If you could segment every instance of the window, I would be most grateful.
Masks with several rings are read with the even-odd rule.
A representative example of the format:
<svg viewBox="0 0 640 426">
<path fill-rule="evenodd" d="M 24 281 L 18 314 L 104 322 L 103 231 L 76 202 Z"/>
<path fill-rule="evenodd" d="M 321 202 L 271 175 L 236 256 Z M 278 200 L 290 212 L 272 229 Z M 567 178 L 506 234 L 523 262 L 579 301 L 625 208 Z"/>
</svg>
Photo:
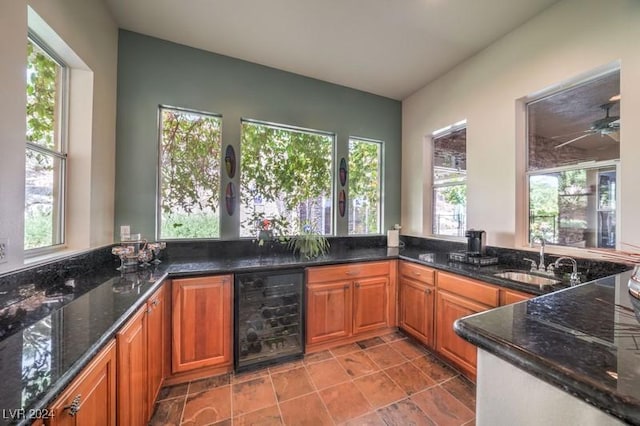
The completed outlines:
<svg viewBox="0 0 640 426">
<path fill-rule="evenodd" d="M 220 237 L 219 220 L 220 166 L 221 150 L 221 116 L 169 107 L 160 107 L 160 150 L 158 238 L 167 239 L 190 238 L 216 238 Z"/>
<path fill-rule="evenodd" d="M 432 202 L 433 210 L 432 231 L 434 235 L 455 236 L 463 236 L 466 228 L 466 121 L 461 121 L 433 133 L 433 154 L 432 158 L 433 174 Z"/>
<path fill-rule="evenodd" d="M 616 213 L 617 165 L 620 153 L 619 135 L 620 125 L 620 97 L 619 70 L 596 77 L 527 104 L 528 160 L 529 240 L 542 237 L 547 243 L 576 247 L 597 247 L 614 248 L 616 244 Z"/>
<path fill-rule="evenodd" d="M 25 202 L 25 226 L 24 248 L 35 253 L 64 243 L 64 214 L 66 181 L 65 174 L 67 158 L 66 151 L 67 147 L 66 134 L 67 114 L 66 103 L 68 93 L 67 67 L 49 48 L 37 39 L 34 35 L 30 34 L 27 43 L 27 81 L 26 90 L 27 100 L 26 123 Z"/>
<path fill-rule="evenodd" d="M 382 142 L 352 138 L 349 142 L 349 171 L 348 182 L 350 206 L 348 210 L 348 234 L 381 234 L 381 166 Z"/>
<path fill-rule="evenodd" d="M 260 122 L 242 120 L 240 185 L 241 203 L 241 237 L 255 237 L 259 228 L 258 220 L 265 219 L 278 226 L 277 232 L 283 235 L 296 235 L 302 225 L 309 224 L 320 234 L 331 234 L 333 221 L 332 165 L 334 141 L 334 134 Z"/>
</svg>

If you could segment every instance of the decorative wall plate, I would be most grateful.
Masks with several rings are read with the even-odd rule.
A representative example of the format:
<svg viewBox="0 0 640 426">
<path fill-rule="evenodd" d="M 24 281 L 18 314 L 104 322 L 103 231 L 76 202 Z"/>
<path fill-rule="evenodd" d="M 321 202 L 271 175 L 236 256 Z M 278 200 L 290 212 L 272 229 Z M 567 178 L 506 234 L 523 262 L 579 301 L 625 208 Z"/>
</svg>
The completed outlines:
<svg viewBox="0 0 640 426">
<path fill-rule="evenodd" d="M 227 145 L 225 152 L 225 167 L 228 178 L 232 178 L 235 176 L 236 166 L 236 157 L 234 148 L 230 145 Z"/>
<path fill-rule="evenodd" d="M 344 157 L 340 160 L 339 173 L 339 177 L 341 186 L 345 186 L 347 181 L 347 167 L 345 158 Z"/>
<path fill-rule="evenodd" d="M 339 194 L 339 201 L 338 205 L 339 209 L 339 213 L 341 217 L 344 217 L 346 209 L 346 195 L 345 190 L 341 190 Z"/>
<path fill-rule="evenodd" d="M 236 192 L 235 185 L 231 182 L 229 182 L 226 187 L 225 194 L 225 200 L 226 210 L 229 216 L 233 216 L 235 210 Z"/>
</svg>

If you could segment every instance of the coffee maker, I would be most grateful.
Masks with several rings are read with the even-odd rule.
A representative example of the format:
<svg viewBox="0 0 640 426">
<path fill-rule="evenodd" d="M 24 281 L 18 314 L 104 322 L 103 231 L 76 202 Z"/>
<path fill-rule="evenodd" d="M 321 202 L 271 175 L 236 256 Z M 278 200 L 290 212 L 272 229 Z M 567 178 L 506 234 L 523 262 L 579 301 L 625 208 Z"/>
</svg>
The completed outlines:
<svg viewBox="0 0 640 426">
<path fill-rule="evenodd" d="M 475 257 L 485 256 L 486 252 L 485 231 L 483 230 L 478 230 L 470 229 L 466 231 L 465 236 L 467 239 L 467 255 Z"/>
</svg>

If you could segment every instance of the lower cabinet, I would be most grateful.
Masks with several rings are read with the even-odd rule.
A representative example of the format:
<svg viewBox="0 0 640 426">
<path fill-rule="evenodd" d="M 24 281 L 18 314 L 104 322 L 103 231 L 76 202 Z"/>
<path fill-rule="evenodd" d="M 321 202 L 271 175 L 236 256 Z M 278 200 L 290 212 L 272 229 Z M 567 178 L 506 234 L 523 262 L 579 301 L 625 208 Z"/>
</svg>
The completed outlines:
<svg viewBox="0 0 640 426">
<path fill-rule="evenodd" d="M 206 367 L 232 365 L 232 320 L 231 313 L 232 275 L 226 275 L 216 276 L 178 279 L 172 280 L 172 373 L 186 372 Z"/>
<path fill-rule="evenodd" d="M 116 341 L 111 341 L 83 370 L 80 374 L 63 392 L 51 406 L 52 416 L 46 420 L 46 424 L 52 426 L 65 426 L 69 425 L 88 426 L 116 426 Z"/>
<path fill-rule="evenodd" d="M 395 293 L 395 272 L 390 270 L 396 266 L 395 262 L 385 261 L 381 262 L 356 263 L 334 266 L 327 266 L 307 268 L 306 342 L 308 350 L 314 351 L 314 345 L 335 342 L 366 333 L 386 328 L 395 325 L 396 300 Z"/>
<path fill-rule="evenodd" d="M 308 345 L 326 342 L 350 336 L 352 332 L 352 289 L 350 280 L 324 284 L 308 284 L 307 289 L 306 328 L 306 340 Z"/>
<path fill-rule="evenodd" d="M 468 342 L 457 335 L 453 329 L 453 325 L 456 320 L 465 316 L 484 311 L 490 309 L 490 307 L 460 296 L 443 291 L 438 291 L 437 296 L 437 311 L 438 315 L 436 335 L 436 350 L 441 354 L 452 361 L 465 371 L 471 377 L 475 378 L 476 374 L 476 368 L 477 350 L 476 346 Z"/>
<path fill-rule="evenodd" d="M 434 324 L 435 290 L 433 287 L 416 280 L 401 276 L 399 277 L 400 300 L 400 311 L 399 326 L 406 332 L 422 343 L 431 348 L 434 346 Z"/>
<path fill-rule="evenodd" d="M 357 279 L 354 283 L 353 312 L 353 333 L 358 334 L 389 326 L 388 314 L 389 292 L 389 280 L 388 276 L 381 276 L 379 277 Z"/>
<path fill-rule="evenodd" d="M 399 291 L 399 325 L 403 330 L 428 347 L 433 348 L 434 344 L 435 278 L 435 271 L 427 267 L 407 262 L 400 262 L 398 283 Z"/>
<path fill-rule="evenodd" d="M 159 289 L 116 335 L 118 357 L 118 425 L 146 425 L 153 412 L 153 404 L 162 383 L 164 354 L 166 349 L 164 338 L 165 333 L 164 328 L 164 286 Z"/>
</svg>

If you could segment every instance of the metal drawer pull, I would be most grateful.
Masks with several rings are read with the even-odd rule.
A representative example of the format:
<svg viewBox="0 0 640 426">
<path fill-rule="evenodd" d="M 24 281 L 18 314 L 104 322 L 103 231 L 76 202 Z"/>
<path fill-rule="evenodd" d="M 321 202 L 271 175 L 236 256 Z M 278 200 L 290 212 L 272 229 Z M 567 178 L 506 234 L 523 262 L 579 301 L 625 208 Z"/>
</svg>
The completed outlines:
<svg viewBox="0 0 640 426">
<path fill-rule="evenodd" d="M 152 304 L 154 307 L 158 305 L 158 303 L 159 303 L 157 299 L 155 299 L 152 303 Z"/>
<path fill-rule="evenodd" d="M 421 273 L 417 271 L 413 271 L 414 275 L 418 276 L 422 274 Z"/>
<path fill-rule="evenodd" d="M 350 270 L 352 271 L 348 271 L 347 270 L 346 275 L 353 276 L 359 274 L 360 271 L 358 270 Z"/>
<path fill-rule="evenodd" d="M 344 285 L 344 289 L 346 290 L 349 289 L 349 285 Z"/>
<path fill-rule="evenodd" d="M 359 288 L 360 287 L 360 283 L 356 282 L 355 284 L 356 288 Z"/>
<path fill-rule="evenodd" d="M 79 394 L 75 396 L 70 405 L 63 407 L 63 410 L 68 410 L 68 414 L 71 416 L 75 416 L 80 409 L 81 399 L 81 395 Z"/>
</svg>

